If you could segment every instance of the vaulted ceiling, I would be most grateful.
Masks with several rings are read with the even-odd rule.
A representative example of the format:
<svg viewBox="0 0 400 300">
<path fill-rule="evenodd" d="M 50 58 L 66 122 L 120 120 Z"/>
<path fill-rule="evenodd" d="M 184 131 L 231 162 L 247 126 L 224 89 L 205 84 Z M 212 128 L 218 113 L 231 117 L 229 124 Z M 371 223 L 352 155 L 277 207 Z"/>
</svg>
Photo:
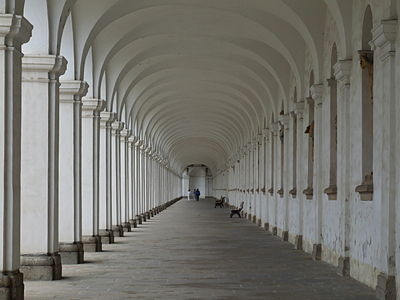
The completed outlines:
<svg viewBox="0 0 400 300">
<path fill-rule="evenodd" d="M 62 79 L 86 80 L 90 86 L 88 96 L 107 100 L 107 110 L 117 112 L 120 120 L 126 123 L 133 133 L 169 161 L 172 168 L 179 172 L 190 164 L 206 164 L 214 172 L 225 168 L 229 159 L 236 157 L 243 147 L 265 128 L 283 107 L 286 113 L 290 109 L 291 85 L 295 84 L 297 98 L 305 95 L 304 75 L 306 56 L 309 60 L 317 83 L 321 79 L 323 44 L 323 34 L 327 13 L 334 18 L 341 43 L 338 50 L 342 58 L 350 54 L 350 41 L 344 28 L 351 29 L 351 13 L 352 1 L 345 0 L 130 0 L 38 0 L 25 2 L 25 15 L 35 26 L 32 39 L 23 49 L 30 53 L 42 53 L 49 50 L 53 54 L 65 56 L 69 62 L 68 69 Z"/>
</svg>

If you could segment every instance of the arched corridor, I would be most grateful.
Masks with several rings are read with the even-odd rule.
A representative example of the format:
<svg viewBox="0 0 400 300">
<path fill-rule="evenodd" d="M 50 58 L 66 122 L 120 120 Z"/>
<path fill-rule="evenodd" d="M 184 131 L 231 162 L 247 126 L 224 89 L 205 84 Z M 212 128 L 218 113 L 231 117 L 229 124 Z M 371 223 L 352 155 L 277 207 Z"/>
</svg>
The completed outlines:
<svg viewBox="0 0 400 300">
<path fill-rule="evenodd" d="M 263 240 L 271 254 L 292 247 L 298 255 L 309 255 L 322 266 L 324 261 L 342 277 L 332 281 L 363 284 L 366 291 L 372 289 L 378 299 L 400 299 L 400 103 L 399 22 L 400 0 L 42 0 L 0 0 L 0 157 L 0 300 L 19 300 L 24 298 L 24 285 L 53 288 L 70 284 L 63 276 L 86 269 L 85 260 L 105 254 L 107 261 L 122 264 L 120 253 L 127 243 L 133 245 L 140 229 L 168 206 L 190 195 L 189 190 L 200 189 L 200 198 L 225 199 L 231 207 L 243 207 L 242 215 L 260 228 L 247 227 L 246 235 Z M 248 249 L 250 264 L 255 264 L 263 251 Z M 169 225 L 163 214 L 159 228 L 149 232 L 147 239 Z M 228 250 L 216 243 L 233 257 L 241 251 L 233 246 Z M 230 278 L 230 284 L 240 285 L 245 277 Z M 191 207 L 197 203 L 180 202 L 176 209 Z M 179 229 L 173 226 L 168 234 L 172 242 Z M 136 253 L 128 260 L 133 267 L 140 254 Z M 274 240 L 269 233 L 288 243 L 268 243 Z M 180 216 L 175 226 L 184 226 L 185 216 Z M 273 261 L 264 260 L 266 270 Z M 107 266 L 99 262 L 98 271 Z M 197 274 L 187 274 L 195 280 Z"/>
</svg>

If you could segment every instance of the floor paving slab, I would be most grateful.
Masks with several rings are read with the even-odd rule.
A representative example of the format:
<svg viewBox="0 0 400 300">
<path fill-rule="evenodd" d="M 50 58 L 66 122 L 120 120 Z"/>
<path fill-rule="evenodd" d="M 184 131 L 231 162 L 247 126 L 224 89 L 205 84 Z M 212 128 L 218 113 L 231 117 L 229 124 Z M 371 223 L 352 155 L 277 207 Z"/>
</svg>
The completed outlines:
<svg viewBox="0 0 400 300">
<path fill-rule="evenodd" d="M 313 261 L 310 255 L 294 249 L 293 245 L 283 241 L 244 219 L 229 218 L 229 209 L 214 208 L 213 200 L 188 201 L 184 199 L 180 201 L 136 228 L 131 232 L 126 232 L 124 237 L 115 237 L 116 244 L 103 244 L 103 252 L 85 253 L 86 263 L 78 265 L 63 265 L 63 280 L 50 282 L 46 281 L 25 282 L 25 299 L 66 299 L 70 300 L 87 299 L 138 299 L 142 300 L 153 299 L 178 300 L 202 299 L 239 300 L 259 299 L 284 300 L 328 300 L 332 299 L 351 300 L 368 300 L 376 299 L 373 290 L 352 279 L 338 276 L 334 267 L 325 263 Z"/>
</svg>

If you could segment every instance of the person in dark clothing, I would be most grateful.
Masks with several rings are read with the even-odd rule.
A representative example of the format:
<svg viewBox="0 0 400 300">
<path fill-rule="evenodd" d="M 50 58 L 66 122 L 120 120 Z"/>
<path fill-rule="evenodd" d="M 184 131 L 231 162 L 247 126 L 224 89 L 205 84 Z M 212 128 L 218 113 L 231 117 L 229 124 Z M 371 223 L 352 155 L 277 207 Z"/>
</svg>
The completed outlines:
<svg viewBox="0 0 400 300">
<path fill-rule="evenodd" d="M 199 189 L 196 189 L 195 192 L 197 202 L 198 200 L 199 202 L 200 193 Z"/>
</svg>

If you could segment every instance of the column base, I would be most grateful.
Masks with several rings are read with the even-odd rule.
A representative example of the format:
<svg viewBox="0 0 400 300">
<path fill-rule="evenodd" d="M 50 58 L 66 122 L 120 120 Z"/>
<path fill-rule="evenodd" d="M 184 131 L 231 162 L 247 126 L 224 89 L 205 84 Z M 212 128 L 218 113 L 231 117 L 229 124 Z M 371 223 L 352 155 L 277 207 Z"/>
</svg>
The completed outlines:
<svg viewBox="0 0 400 300">
<path fill-rule="evenodd" d="M 80 264 L 84 262 L 84 254 L 83 243 L 81 242 L 76 242 L 72 243 L 60 243 L 59 248 L 59 253 L 61 257 L 61 260 L 62 264 Z"/>
<path fill-rule="evenodd" d="M 152 208 L 150 211 L 150 216 L 153 218 L 155 214 Z"/>
<path fill-rule="evenodd" d="M 23 274 L 24 280 L 43 280 L 47 281 L 56 280 L 60 280 L 62 276 L 62 269 L 61 258 L 58 252 L 50 255 L 45 254 L 31 255 L 27 254 L 21 255 L 21 265 L 20 270 Z"/>
<path fill-rule="evenodd" d="M 149 220 L 151 217 L 151 213 L 152 212 L 148 211 L 146 213 L 146 218 Z"/>
<path fill-rule="evenodd" d="M 129 220 L 130 225 L 131 223 L 131 228 L 134 227 L 132 228 L 137 228 L 137 220 L 136 219 L 133 219 Z"/>
<path fill-rule="evenodd" d="M 252 222 L 255 223 L 256 223 L 257 219 L 256 215 L 253 215 L 252 218 Z"/>
<path fill-rule="evenodd" d="M 122 226 L 120 225 L 113 225 L 112 228 L 113 233 L 114 237 L 123 237 L 124 235 L 124 231 Z"/>
<path fill-rule="evenodd" d="M 269 231 L 269 223 L 264 223 L 264 230 Z"/>
<path fill-rule="evenodd" d="M 320 244 L 313 244 L 313 246 L 312 259 L 317 261 L 320 260 L 321 260 L 322 252 L 322 245 Z"/>
<path fill-rule="evenodd" d="M 272 234 L 275 236 L 277 236 L 277 228 L 278 227 L 274 226 L 272 228 Z"/>
<path fill-rule="evenodd" d="M 101 243 L 104 244 L 110 244 L 114 243 L 114 235 L 112 230 L 105 229 L 101 229 L 100 231 L 99 229 L 99 234 L 101 239 Z"/>
<path fill-rule="evenodd" d="M 141 225 L 143 223 L 142 216 L 141 215 L 137 215 L 136 218 L 138 224 Z"/>
<path fill-rule="evenodd" d="M 282 231 L 282 237 L 283 241 L 288 241 L 288 237 L 289 235 L 288 231 Z"/>
<path fill-rule="evenodd" d="M 262 222 L 261 219 L 257 219 L 257 226 L 261 227 Z"/>
<path fill-rule="evenodd" d="M 142 221 L 142 222 L 146 222 L 147 221 L 147 217 L 145 213 L 143 213 L 142 215 L 141 213 Z"/>
<path fill-rule="evenodd" d="M 350 275 L 350 259 L 349 257 L 345 257 L 341 256 L 338 260 L 337 274 L 342 276 L 349 277 Z"/>
<path fill-rule="evenodd" d="M 377 278 L 376 295 L 377 299 L 382 300 L 396 300 L 396 280 L 395 276 L 388 275 L 384 273 L 380 273 Z"/>
<path fill-rule="evenodd" d="M 102 245 L 101 236 L 99 235 L 97 236 L 84 236 L 82 237 L 83 249 L 84 252 L 101 252 L 102 250 Z"/>
<path fill-rule="evenodd" d="M 124 222 L 126 223 L 123 223 L 122 227 L 124 232 L 131 232 L 131 224 L 128 222 Z"/>
<path fill-rule="evenodd" d="M 295 249 L 299 250 L 303 250 L 303 236 L 301 235 L 296 235 L 295 238 Z"/>
<path fill-rule="evenodd" d="M 5 274 L 0 274 L 0 300 L 23 300 L 24 298 L 24 293 L 23 274 L 17 270 L 18 271 L 8 272 L 3 273 Z"/>
</svg>

